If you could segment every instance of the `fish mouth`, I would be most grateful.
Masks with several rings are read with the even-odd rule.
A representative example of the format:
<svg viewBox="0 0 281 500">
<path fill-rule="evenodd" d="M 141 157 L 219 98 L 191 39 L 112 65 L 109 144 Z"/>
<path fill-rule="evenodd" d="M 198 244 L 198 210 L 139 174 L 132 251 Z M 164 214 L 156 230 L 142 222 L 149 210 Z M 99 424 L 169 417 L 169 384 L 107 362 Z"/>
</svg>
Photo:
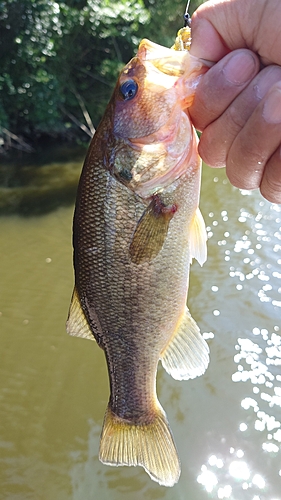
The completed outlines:
<svg viewBox="0 0 281 500">
<path fill-rule="evenodd" d="M 193 56 L 186 50 L 176 50 L 159 45 L 147 39 L 143 39 L 140 43 L 137 56 L 143 63 L 148 62 L 152 64 L 162 75 L 172 76 L 176 79 L 188 72 L 189 76 L 195 72 L 202 72 L 202 67 L 204 66 L 204 62 Z"/>
<path fill-rule="evenodd" d="M 174 49 L 170 49 L 157 44 L 147 39 L 143 39 L 140 44 L 137 55 L 143 62 L 149 62 L 155 66 L 160 72 L 170 76 L 178 77 L 184 74 L 184 69 L 186 65 L 186 60 L 191 56 L 185 51 L 175 51 Z"/>
</svg>

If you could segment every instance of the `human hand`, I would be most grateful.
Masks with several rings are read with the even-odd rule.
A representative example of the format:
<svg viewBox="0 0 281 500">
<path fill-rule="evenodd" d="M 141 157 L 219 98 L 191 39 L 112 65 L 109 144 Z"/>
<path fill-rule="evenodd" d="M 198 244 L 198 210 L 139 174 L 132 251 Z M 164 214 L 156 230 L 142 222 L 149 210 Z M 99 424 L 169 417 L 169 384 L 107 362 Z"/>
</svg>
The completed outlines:
<svg viewBox="0 0 281 500">
<path fill-rule="evenodd" d="M 249 189 L 259 188 L 264 197 L 273 202 L 281 203 L 281 157 L 280 153 L 281 133 L 281 68 L 272 64 L 281 64 L 281 53 L 279 49 L 281 41 L 281 33 L 278 26 L 278 20 L 281 16 L 281 2 L 274 0 L 234 0 L 227 2 L 223 0 L 215 0 L 202 5 L 196 12 L 192 20 L 192 41 L 191 53 L 199 57 L 219 62 L 215 65 L 203 76 L 197 89 L 193 105 L 190 109 L 190 114 L 196 128 L 202 131 L 199 147 L 199 152 L 205 162 L 214 167 L 226 166 L 226 172 L 232 184 L 240 188 Z M 269 3 L 271 7 L 274 16 L 265 14 Z M 270 65 L 259 71 L 259 59 L 265 65 Z M 260 23 L 262 5 L 265 13 L 262 23 Z M 254 52 L 247 50 L 241 47 L 250 47 Z"/>
</svg>

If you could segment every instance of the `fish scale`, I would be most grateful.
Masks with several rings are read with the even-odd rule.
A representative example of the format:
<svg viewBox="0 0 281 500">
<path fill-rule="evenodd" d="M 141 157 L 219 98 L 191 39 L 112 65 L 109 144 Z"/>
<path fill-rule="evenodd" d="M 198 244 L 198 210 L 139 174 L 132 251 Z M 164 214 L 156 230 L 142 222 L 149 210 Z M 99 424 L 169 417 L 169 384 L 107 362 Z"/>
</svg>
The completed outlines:
<svg viewBox="0 0 281 500">
<path fill-rule="evenodd" d="M 203 374 L 208 363 L 208 348 L 186 306 L 190 263 L 195 256 L 202 265 L 206 257 L 206 231 L 198 208 L 200 185 L 201 165 L 197 150 L 196 134 L 192 127 L 186 128 L 186 103 L 194 91 L 191 84 L 203 70 L 201 64 L 187 53 L 183 54 L 143 40 L 137 55 L 121 73 L 111 100 L 91 144 L 83 169 L 78 189 L 73 229 L 75 285 L 67 326 L 68 334 L 95 339 L 105 352 L 110 384 L 110 398 L 103 425 L 99 457 L 102 462 L 109 465 L 142 465 L 154 481 L 172 487 L 178 480 L 180 473 L 180 463 L 166 415 L 156 397 L 156 377 L 159 358 L 167 372 L 180 381 Z M 122 102 L 122 86 L 125 81 L 134 96 Z M 120 127 L 126 117 L 130 126 Z M 186 140 L 181 131 L 186 130 Z M 153 104 L 155 120 L 151 112 Z M 146 104 L 146 92 L 149 98 Z"/>
</svg>

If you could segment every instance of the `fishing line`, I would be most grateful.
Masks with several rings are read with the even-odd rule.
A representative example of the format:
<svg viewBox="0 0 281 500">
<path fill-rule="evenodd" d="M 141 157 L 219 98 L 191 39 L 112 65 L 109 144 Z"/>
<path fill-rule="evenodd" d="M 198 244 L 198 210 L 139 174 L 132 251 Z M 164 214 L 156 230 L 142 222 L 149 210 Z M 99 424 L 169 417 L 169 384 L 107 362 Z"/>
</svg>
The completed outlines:
<svg viewBox="0 0 281 500">
<path fill-rule="evenodd" d="M 188 0 L 187 3 L 184 15 L 183 18 L 184 16 L 184 27 L 189 27 L 190 29 L 191 25 L 191 17 L 189 13 L 188 13 L 190 2 L 190 0 Z"/>
</svg>

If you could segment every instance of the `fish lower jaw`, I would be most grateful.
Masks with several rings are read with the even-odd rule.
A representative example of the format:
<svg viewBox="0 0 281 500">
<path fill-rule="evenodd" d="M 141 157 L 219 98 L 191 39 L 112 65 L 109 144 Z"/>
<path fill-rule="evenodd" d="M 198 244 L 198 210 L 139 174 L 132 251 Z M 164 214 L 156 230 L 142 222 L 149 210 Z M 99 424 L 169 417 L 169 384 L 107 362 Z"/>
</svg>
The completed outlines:
<svg viewBox="0 0 281 500">
<path fill-rule="evenodd" d="M 175 107 L 166 123 L 154 132 L 148 135 L 142 137 L 134 138 L 129 138 L 129 141 L 134 149 L 142 150 L 143 148 L 147 148 L 147 150 L 156 146 L 160 146 L 167 148 L 169 145 L 177 143 L 177 139 L 180 133 L 180 130 L 184 130 L 187 137 L 190 132 L 191 128 L 190 120 L 188 116 L 183 110 L 182 104 L 178 103 Z"/>
</svg>

